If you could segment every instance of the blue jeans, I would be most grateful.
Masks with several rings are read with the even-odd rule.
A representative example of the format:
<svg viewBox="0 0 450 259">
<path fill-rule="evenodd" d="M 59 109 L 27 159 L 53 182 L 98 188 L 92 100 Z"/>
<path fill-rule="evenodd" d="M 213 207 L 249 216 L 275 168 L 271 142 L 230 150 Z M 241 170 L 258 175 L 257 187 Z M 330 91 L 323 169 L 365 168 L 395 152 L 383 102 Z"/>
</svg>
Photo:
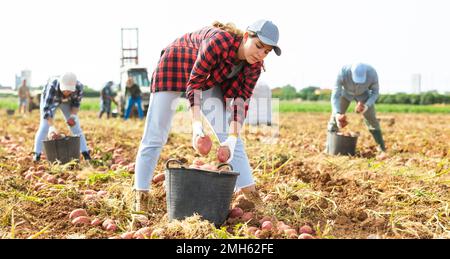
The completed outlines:
<svg viewBox="0 0 450 259">
<path fill-rule="evenodd" d="M 135 180 L 134 189 L 142 191 L 148 191 L 151 186 L 151 181 L 163 147 L 166 144 L 181 92 L 166 92 L 157 92 L 151 94 L 149 108 L 147 115 L 143 136 L 137 153 L 135 169 Z M 224 108 L 223 99 L 223 94 L 220 88 L 216 86 L 202 93 L 202 98 L 206 101 L 202 106 L 202 111 L 206 118 L 205 122 L 211 125 L 221 142 L 225 141 L 228 136 L 228 130 L 231 113 Z M 232 165 L 235 171 L 240 173 L 237 179 L 235 190 L 245 188 L 255 184 L 252 174 L 252 170 L 245 149 L 244 142 L 238 137 L 233 159 L 230 164 Z M 208 127 L 204 124 L 204 128 Z M 186 127 L 191 126 L 187 124 Z"/>
<path fill-rule="evenodd" d="M 43 109 L 43 101 L 41 98 L 40 119 L 40 123 L 39 128 L 35 136 L 35 145 L 34 150 L 36 154 L 41 154 L 43 150 L 43 142 L 46 138 L 49 130 L 49 125 L 47 120 L 43 118 L 44 114 Z M 80 151 L 83 152 L 89 151 L 87 144 L 86 139 L 82 131 L 80 126 L 80 122 L 78 116 L 76 116 L 76 122 L 75 126 L 69 128 L 71 132 L 74 136 L 80 136 Z M 70 117 L 71 113 L 70 112 L 71 108 L 69 104 L 65 103 L 61 103 L 58 108 L 60 108 L 66 120 Z"/>
<path fill-rule="evenodd" d="M 128 105 L 126 110 L 124 118 L 125 120 L 129 118 L 132 108 L 135 104 L 137 105 L 138 113 L 140 119 L 143 119 L 143 112 L 141 102 L 141 97 L 134 98 L 130 97 L 129 97 L 128 101 Z"/>
</svg>

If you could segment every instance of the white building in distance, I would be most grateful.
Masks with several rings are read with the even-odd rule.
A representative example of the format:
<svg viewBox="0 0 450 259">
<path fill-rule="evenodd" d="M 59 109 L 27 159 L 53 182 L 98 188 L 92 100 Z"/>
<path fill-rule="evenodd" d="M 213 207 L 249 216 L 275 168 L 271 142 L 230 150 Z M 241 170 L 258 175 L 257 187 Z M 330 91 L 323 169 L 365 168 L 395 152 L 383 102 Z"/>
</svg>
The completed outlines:
<svg viewBox="0 0 450 259">
<path fill-rule="evenodd" d="M 264 82 L 258 81 L 256 85 L 252 96 L 250 100 L 248 114 L 246 120 L 247 123 L 251 125 L 272 125 L 272 93 L 270 88 L 268 84 Z"/>
<path fill-rule="evenodd" d="M 26 80 L 26 85 L 29 87 L 31 87 L 31 74 L 32 74 L 31 70 L 22 70 L 19 75 L 16 75 L 15 82 L 15 89 L 18 89 L 22 84 L 23 80 Z"/>
</svg>

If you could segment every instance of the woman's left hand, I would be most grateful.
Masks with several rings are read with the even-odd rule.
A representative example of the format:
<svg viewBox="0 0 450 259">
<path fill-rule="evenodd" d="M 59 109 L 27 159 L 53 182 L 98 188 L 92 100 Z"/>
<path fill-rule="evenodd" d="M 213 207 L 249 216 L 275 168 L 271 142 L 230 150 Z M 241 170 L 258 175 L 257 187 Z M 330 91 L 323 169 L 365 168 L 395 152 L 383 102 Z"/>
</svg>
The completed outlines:
<svg viewBox="0 0 450 259">
<path fill-rule="evenodd" d="M 75 114 L 71 114 L 68 120 L 67 119 L 67 124 L 71 127 L 75 126 L 76 125 L 77 117 Z"/>
<path fill-rule="evenodd" d="M 236 144 L 237 142 L 237 137 L 233 135 L 230 135 L 225 141 L 220 144 L 220 146 L 225 146 L 229 148 L 230 155 L 226 163 L 230 163 L 232 161 Z"/>
</svg>

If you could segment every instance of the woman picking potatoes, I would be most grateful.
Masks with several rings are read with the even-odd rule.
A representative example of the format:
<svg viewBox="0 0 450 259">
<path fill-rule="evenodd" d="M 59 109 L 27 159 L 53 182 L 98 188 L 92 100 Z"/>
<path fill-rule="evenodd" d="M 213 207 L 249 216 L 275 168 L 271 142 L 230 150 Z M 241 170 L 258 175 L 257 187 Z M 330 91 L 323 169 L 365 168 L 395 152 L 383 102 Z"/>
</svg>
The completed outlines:
<svg viewBox="0 0 450 259">
<path fill-rule="evenodd" d="M 252 172 L 243 142 L 238 135 L 247 114 L 248 104 L 254 88 L 263 68 L 263 61 L 272 50 L 279 56 L 282 52 L 277 45 L 279 37 L 278 27 L 270 21 L 260 20 L 249 26 L 245 32 L 240 31 L 233 25 L 216 22 L 211 26 L 205 27 L 197 31 L 185 34 L 173 42 L 162 51 L 158 66 L 153 73 L 151 87 L 152 92 L 143 135 L 138 152 L 136 160 L 134 189 L 136 189 L 135 210 L 147 213 L 148 209 L 150 183 L 162 148 L 166 142 L 178 101 L 184 91 L 190 104 L 192 119 L 192 143 L 195 150 L 203 155 L 207 154 L 211 146 L 211 139 L 203 132 L 202 113 L 207 120 L 203 120 L 210 125 L 216 134 L 221 144 L 220 158 L 231 164 L 236 172 L 240 173 L 236 185 L 236 190 L 241 190 L 248 197 L 256 197 L 255 183 L 252 176 Z"/>
</svg>

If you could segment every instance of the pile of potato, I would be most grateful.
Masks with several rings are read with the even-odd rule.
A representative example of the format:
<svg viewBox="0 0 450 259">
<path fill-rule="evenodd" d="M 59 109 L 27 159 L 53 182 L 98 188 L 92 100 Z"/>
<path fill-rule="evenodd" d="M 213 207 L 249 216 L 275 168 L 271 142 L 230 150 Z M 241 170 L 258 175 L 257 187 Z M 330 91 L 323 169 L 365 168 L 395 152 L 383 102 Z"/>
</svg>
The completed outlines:
<svg viewBox="0 0 450 259">
<path fill-rule="evenodd" d="M 359 137 L 360 134 L 357 132 L 338 132 L 337 135 L 349 137 Z"/>
<path fill-rule="evenodd" d="M 53 132 L 48 136 L 48 140 L 57 140 L 62 139 L 66 137 L 65 134 L 54 132 Z"/>
<path fill-rule="evenodd" d="M 308 225 L 304 225 L 299 227 L 292 226 L 278 220 L 274 217 L 265 216 L 260 219 L 251 212 L 244 212 L 244 210 L 239 207 L 235 206 L 230 210 L 227 222 L 232 223 L 240 222 L 256 226 L 251 226 L 247 228 L 247 234 L 263 239 L 270 238 L 270 237 L 275 238 L 284 236 L 289 238 L 302 239 L 313 239 L 316 237 L 313 236 L 314 232 L 313 228 Z"/>
<path fill-rule="evenodd" d="M 114 220 L 110 219 L 106 219 L 102 220 L 96 217 L 92 218 L 88 215 L 87 211 L 84 209 L 78 208 L 80 209 L 76 209 L 69 214 L 69 220 L 70 218 L 72 224 L 77 225 L 75 226 L 86 225 L 97 226 L 102 225 L 102 228 L 107 231 L 114 232 L 118 229 L 116 224 Z"/>
</svg>

